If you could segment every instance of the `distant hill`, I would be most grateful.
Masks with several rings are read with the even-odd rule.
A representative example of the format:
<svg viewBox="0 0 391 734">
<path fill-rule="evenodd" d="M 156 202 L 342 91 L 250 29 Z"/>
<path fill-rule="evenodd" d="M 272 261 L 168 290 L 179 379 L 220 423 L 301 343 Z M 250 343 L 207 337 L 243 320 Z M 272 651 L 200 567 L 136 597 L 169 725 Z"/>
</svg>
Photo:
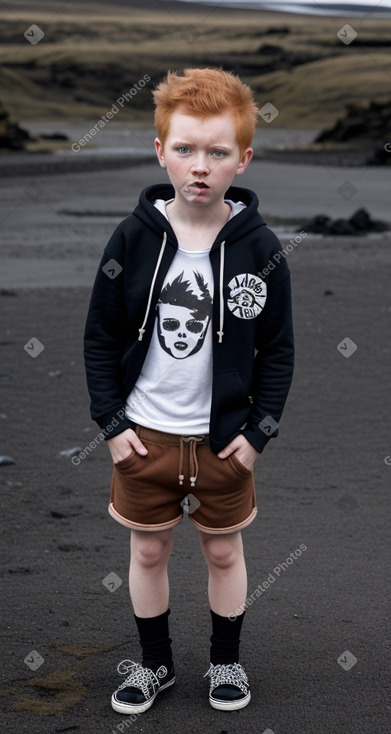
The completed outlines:
<svg viewBox="0 0 391 734">
<path fill-rule="evenodd" d="M 388 50 L 391 22 L 366 19 L 357 24 L 358 36 L 347 45 L 336 35 L 346 21 L 340 18 L 302 16 L 267 12 L 207 8 L 179 2 L 167 3 L 144 0 L 140 3 L 117 0 L 114 4 L 96 0 L 60 4 L 60 10 L 54 13 L 52 0 L 43 0 L 31 7 L 30 3 L 14 0 L 12 13 L 3 12 L 0 27 L 2 37 L 0 83 L 2 101 L 17 120 L 60 119 L 82 118 L 96 120 L 146 75 L 151 79 L 121 106 L 116 116 L 117 120 L 151 121 L 152 107 L 151 88 L 170 69 L 180 69 L 186 66 L 221 66 L 237 73 L 252 86 L 259 104 L 272 103 L 280 112 L 272 124 L 276 127 L 324 128 L 331 126 L 342 113 L 346 102 L 371 99 L 383 95 L 391 75 L 391 58 Z M 33 44 L 23 35 L 33 23 L 45 33 L 41 41 Z"/>
</svg>

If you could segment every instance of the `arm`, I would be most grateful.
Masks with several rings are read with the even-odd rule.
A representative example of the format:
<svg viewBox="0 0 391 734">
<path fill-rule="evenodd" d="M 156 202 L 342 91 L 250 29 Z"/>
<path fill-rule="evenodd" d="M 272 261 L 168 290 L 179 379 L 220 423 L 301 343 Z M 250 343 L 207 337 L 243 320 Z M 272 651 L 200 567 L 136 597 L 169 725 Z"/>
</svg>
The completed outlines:
<svg viewBox="0 0 391 734">
<path fill-rule="evenodd" d="M 257 451 L 261 452 L 270 438 L 278 435 L 278 429 L 273 424 L 270 430 L 267 426 L 262 429 L 259 424 L 266 418 L 270 417 L 278 424 L 280 420 L 292 380 L 294 359 L 294 347 L 292 317 L 290 275 L 285 262 L 284 263 L 285 276 L 276 280 L 269 277 L 268 295 L 264 310 L 260 316 L 257 327 L 256 342 L 257 353 L 254 363 L 253 396 L 253 404 L 250 419 L 242 433 Z"/>
<path fill-rule="evenodd" d="M 126 416 L 123 397 L 121 393 L 120 362 L 123 351 L 125 339 L 126 306 L 123 293 L 123 272 L 118 273 L 115 278 L 110 278 L 103 269 L 107 262 L 114 257 L 105 250 L 96 275 L 86 322 L 84 338 L 84 355 L 88 388 L 91 399 L 91 416 L 103 430 L 108 428 L 110 438 L 133 426 Z M 121 266 L 122 253 L 124 249 L 124 235 L 116 229 L 111 241 L 115 246 L 115 259 Z"/>
</svg>

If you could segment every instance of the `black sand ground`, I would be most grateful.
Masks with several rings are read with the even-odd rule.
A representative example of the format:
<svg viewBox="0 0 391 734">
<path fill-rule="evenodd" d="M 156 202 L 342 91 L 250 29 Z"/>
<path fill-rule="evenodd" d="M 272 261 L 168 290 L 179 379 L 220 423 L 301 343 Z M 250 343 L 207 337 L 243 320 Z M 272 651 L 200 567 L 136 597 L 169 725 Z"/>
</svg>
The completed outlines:
<svg viewBox="0 0 391 734">
<path fill-rule="evenodd" d="M 210 709 L 203 675 L 208 667 L 209 616 L 205 572 L 195 533 L 188 517 L 176 531 L 176 545 L 170 568 L 172 582 L 171 619 L 178 683 L 135 722 L 111 711 L 109 698 L 118 680 L 116 666 L 123 658 L 140 659 L 127 590 L 128 532 L 109 517 L 106 511 L 111 470 L 107 447 L 101 443 L 78 467 L 58 452 L 77 446 L 85 448 L 100 432 L 90 420 L 82 354 L 82 337 L 92 274 L 116 218 L 97 216 L 118 195 L 117 222 L 126 200 L 115 171 L 80 180 L 77 173 L 41 178 L 3 180 L 2 262 L 8 266 L 9 285 L 1 294 L 1 454 L 13 456 L 16 464 L 0 467 L 2 502 L 2 605 L 3 652 L 1 658 L 2 730 L 14 734 L 156 732 L 179 734 L 389 734 L 389 592 L 386 587 L 389 563 L 389 498 L 391 451 L 389 424 L 390 362 L 390 238 L 305 239 L 288 255 L 293 281 L 297 366 L 279 437 L 268 446 L 256 465 L 259 518 L 244 532 L 250 594 L 271 576 L 273 581 L 249 607 L 243 631 L 242 660 L 252 683 L 253 701 L 244 711 L 226 714 Z M 51 262 L 54 274 L 47 287 L 16 287 L 11 264 L 21 258 L 24 274 L 40 259 L 46 275 Z M 133 203 L 150 167 L 128 169 L 128 202 Z M 96 212 L 77 221 L 56 213 L 73 202 L 77 191 L 79 210 Z M 35 359 L 23 348 L 36 336 L 45 348 Z M 113 593 L 101 583 L 113 571 L 123 582 Z M 307 190 L 316 188 L 319 173 L 313 168 Z M 307 548 L 296 560 L 286 562 L 302 543 Z M 254 169 L 252 183 L 258 191 L 264 185 Z M 65 288 L 58 281 L 59 265 L 63 262 Z M 7 205 L 19 186 L 14 210 Z M 349 358 L 349 337 L 358 347 Z M 30 193 L 44 189 L 34 202 Z"/>
</svg>

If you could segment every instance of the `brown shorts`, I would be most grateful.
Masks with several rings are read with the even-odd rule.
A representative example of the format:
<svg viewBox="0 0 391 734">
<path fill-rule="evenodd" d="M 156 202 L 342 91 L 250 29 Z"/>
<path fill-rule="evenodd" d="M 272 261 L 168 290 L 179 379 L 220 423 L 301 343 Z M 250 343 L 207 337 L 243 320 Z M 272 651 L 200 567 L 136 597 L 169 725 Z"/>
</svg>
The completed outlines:
<svg viewBox="0 0 391 734">
<path fill-rule="evenodd" d="M 201 531 L 214 534 L 232 532 L 242 529 L 251 523 L 257 513 L 253 471 L 243 466 L 234 455 L 222 460 L 211 451 L 207 437 L 183 437 L 137 426 L 136 432 L 149 452 L 143 457 L 133 450 L 130 456 L 114 465 L 112 478 L 109 511 L 113 518 L 129 528 L 150 531 L 158 531 L 172 528 L 181 521 L 185 512 Z"/>
</svg>

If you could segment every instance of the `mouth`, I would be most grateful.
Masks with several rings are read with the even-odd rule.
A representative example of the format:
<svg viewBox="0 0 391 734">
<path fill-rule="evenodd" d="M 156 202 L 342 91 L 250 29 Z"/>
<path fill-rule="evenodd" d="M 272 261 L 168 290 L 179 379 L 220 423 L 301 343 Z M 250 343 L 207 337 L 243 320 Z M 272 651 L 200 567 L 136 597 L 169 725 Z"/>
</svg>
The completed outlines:
<svg viewBox="0 0 391 734">
<path fill-rule="evenodd" d="M 186 350 L 187 349 L 187 345 L 185 342 L 179 341 L 177 342 L 175 342 L 174 346 L 177 350 L 182 351 Z"/>
<path fill-rule="evenodd" d="M 209 187 L 206 183 L 197 181 L 190 183 L 190 186 L 194 186 L 200 189 L 208 189 Z"/>
</svg>

